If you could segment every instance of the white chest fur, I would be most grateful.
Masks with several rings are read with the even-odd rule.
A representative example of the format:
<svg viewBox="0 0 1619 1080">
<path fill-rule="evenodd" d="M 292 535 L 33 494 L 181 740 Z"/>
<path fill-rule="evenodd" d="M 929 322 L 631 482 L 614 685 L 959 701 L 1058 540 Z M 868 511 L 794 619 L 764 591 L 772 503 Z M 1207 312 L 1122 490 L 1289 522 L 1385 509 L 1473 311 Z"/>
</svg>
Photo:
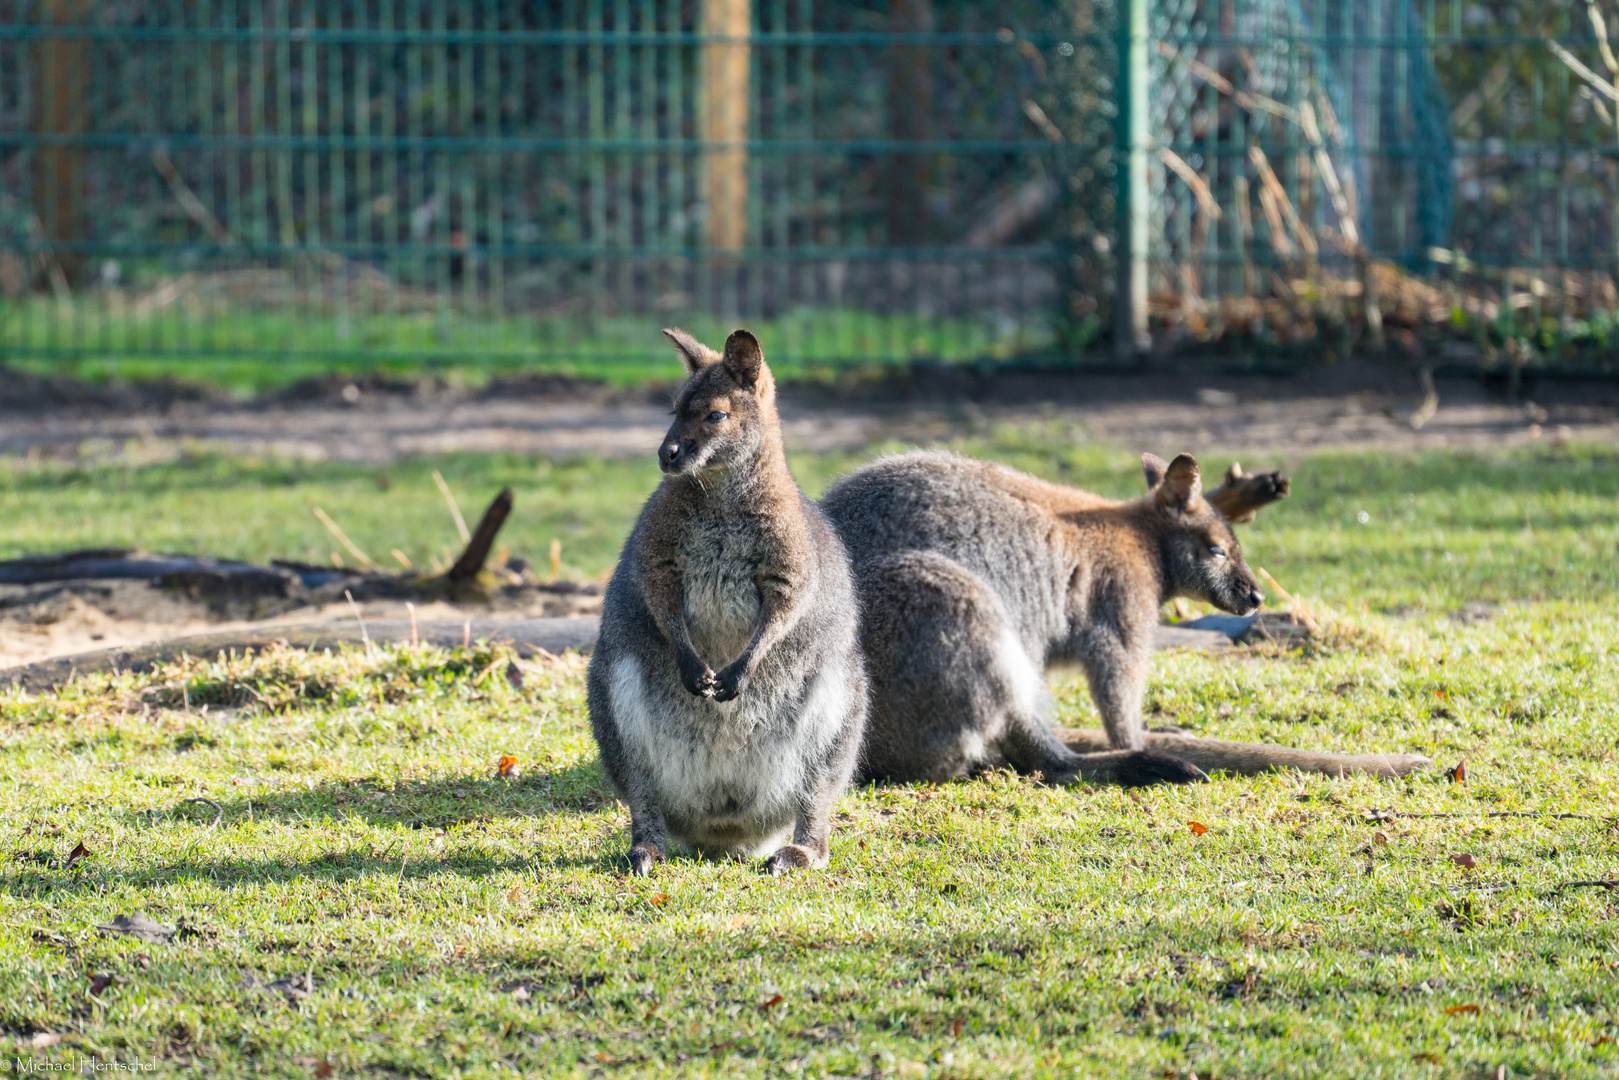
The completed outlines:
<svg viewBox="0 0 1619 1080">
<path fill-rule="evenodd" d="M 775 693 L 749 691 L 736 701 L 720 704 L 690 696 L 659 693 L 648 686 L 645 671 L 637 657 L 626 655 L 614 660 L 607 684 L 624 749 L 651 778 L 672 833 L 700 849 L 722 848 L 738 855 L 760 855 L 774 849 L 792 829 L 801 794 L 808 784 L 807 769 L 836 738 L 851 707 L 849 673 L 830 669 L 817 672 L 804 684 Z M 709 842 L 710 836 L 724 836 L 722 843 Z"/>
</svg>

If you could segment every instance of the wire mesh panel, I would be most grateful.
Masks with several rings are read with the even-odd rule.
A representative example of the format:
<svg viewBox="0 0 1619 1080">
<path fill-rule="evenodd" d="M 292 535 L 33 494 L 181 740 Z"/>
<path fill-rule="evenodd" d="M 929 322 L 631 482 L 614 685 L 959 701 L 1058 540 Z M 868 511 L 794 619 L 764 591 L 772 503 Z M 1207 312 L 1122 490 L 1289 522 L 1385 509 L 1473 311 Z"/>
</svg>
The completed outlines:
<svg viewBox="0 0 1619 1080">
<path fill-rule="evenodd" d="M 1162 0 L 1154 5 L 1155 123 L 1161 146 L 1152 177 L 1156 215 L 1154 315 L 1161 341 L 1245 343 L 1283 355 L 1320 354 L 1322 345 L 1391 351 L 1418 364 L 1610 366 L 1614 299 L 1615 231 L 1615 73 L 1602 60 L 1601 6 L 1524 0 L 1492 5 L 1456 0 Z"/>
<path fill-rule="evenodd" d="M 791 364 L 941 360 L 1111 361 L 1118 349 L 1218 348 L 1224 356 L 1301 363 L 1347 349 L 1393 350 L 1417 363 L 1609 365 L 1619 267 L 1619 91 L 1602 7 L 1524 0 L 1013 0 L 988 6 L 964 0 L 362 0 L 0 0 L 0 359 L 18 362 L 236 359 L 595 364 L 665 361 L 654 328 L 674 323 L 711 337 L 744 320 L 768 336 L 774 359 Z M 1140 337 L 1110 341 L 1124 279 L 1142 283 Z"/>
<path fill-rule="evenodd" d="M 764 323 L 776 357 L 802 361 L 996 358 L 1051 349 L 1059 246 L 1046 229 L 1058 191 L 1052 140 L 1023 107 L 1033 85 L 1049 78 L 1069 16 L 1048 4 L 983 5 L 917 0 L 874 6 L 806 0 L 551 0 L 544 2 L 190 0 L 165 4 L 16 0 L 0 5 L 0 347 L 7 357 L 246 356 L 605 361 L 664 356 L 654 327 L 675 322 L 712 335 L 742 319 Z"/>
</svg>

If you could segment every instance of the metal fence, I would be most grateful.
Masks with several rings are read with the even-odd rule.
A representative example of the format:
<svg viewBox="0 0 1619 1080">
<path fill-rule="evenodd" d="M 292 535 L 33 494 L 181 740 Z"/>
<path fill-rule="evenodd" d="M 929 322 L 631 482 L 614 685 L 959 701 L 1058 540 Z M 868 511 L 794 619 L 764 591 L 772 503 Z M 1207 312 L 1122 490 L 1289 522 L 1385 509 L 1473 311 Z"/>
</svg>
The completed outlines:
<svg viewBox="0 0 1619 1080">
<path fill-rule="evenodd" d="M 886 0 L 530 0 L 167 0 L 0 0 L 0 359 L 15 362 L 157 358 L 607 364 L 663 357 L 654 327 L 672 323 L 715 336 L 740 319 L 768 333 L 773 358 L 803 365 L 916 360 L 1094 362 L 1144 350 L 1207 348 L 1240 362 L 1288 362 L 1353 348 L 1393 350 L 1417 363 L 1608 365 L 1618 267 L 1615 83 L 1587 10 L 1555 2 L 1434 0 Z"/>
</svg>

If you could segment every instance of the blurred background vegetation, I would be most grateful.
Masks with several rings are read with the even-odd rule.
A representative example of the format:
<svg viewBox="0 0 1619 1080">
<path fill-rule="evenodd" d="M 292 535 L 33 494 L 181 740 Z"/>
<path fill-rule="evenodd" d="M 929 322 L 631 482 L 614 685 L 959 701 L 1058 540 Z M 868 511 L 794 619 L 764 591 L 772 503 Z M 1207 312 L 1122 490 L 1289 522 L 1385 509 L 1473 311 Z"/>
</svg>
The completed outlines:
<svg viewBox="0 0 1619 1080">
<path fill-rule="evenodd" d="M 1414 368 L 1611 370 L 1616 301 L 1615 96 L 1596 24 L 1583 4 L 1308 0 L 698 0 L 666 5 L 643 0 L 302 0 L 0 0 L 0 360 L 17 367 L 94 376 L 179 373 L 253 388 L 335 368 L 526 367 L 639 379 L 663 359 L 651 322 L 715 334 L 743 319 L 770 332 L 775 361 L 806 374 L 856 363 L 1116 364 L 1121 303 L 1139 311 L 1155 353 L 1207 354 L 1220 367 L 1287 368 L 1368 352 Z M 1116 289 L 1136 225 L 1146 236 L 1142 291 Z M 1144 101 L 1136 144 L 1120 102 Z"/>
</svg>

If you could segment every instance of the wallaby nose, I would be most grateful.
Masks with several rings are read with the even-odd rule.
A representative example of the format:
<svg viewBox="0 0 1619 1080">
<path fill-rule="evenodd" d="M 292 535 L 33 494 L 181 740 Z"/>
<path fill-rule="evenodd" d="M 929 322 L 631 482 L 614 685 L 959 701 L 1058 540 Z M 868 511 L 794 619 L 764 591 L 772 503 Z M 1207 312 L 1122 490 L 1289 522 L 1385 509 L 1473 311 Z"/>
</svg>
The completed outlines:
<svg viewBox="0 0 1619 1080">
<path fill-rule="evenodd" d="M 1252 608 L 1257 609 L 1263 605 L 1265 601 L 1265 595 L 1256 588 L 1251 588 L 1248 599 Z"/>
<path fill-rule="evenodd" d="M 671 440 L 659 448 L 659 459 L 661 468 L 665 471 L 669 471 L 675 467 L 681 456 L 681 449 L 678 441 Z"/>
</svg>

